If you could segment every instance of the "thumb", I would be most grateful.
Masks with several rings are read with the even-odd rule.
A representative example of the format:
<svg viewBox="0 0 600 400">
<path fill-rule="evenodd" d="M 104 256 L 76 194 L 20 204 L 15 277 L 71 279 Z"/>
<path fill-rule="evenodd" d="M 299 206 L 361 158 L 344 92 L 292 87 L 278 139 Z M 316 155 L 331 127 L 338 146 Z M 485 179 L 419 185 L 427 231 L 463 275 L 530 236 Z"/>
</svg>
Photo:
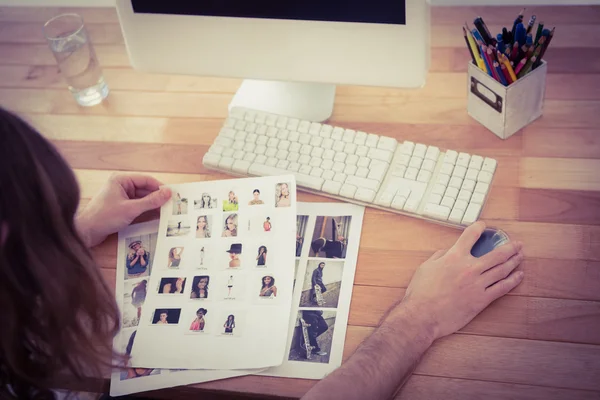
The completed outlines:
<svg viewBox="0 0 600 400">
<path fill-rule="evenodd" d="M 171 197 L 172 193 L 170 189 L 166 187 L 159 188 L 160 189 L 150 193 L 144 197 L 136 200 L 131 200 L 131 203 L 135 209 L 138 214 L 155 209 L 162 207 Z"/>
</svg>

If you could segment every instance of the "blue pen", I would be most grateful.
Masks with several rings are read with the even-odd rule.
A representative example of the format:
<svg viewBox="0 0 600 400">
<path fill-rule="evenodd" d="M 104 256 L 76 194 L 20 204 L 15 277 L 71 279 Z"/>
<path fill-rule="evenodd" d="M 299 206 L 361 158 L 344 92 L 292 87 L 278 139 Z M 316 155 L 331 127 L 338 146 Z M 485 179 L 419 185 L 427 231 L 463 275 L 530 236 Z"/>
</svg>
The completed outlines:
<svg viewBox="0 0 600 400">
<path fill-rule="evenodd" d="M 481 52 L 488 74 L 493 77 L 491 67 L 488 62 L 487 56 L 487 52 L 484 51 L 483 46 L 482 44 L 480 47 Z"/>
<path fill-rule="evenodd" d="M 472 33 L 476 40 L 478 40 L 485 44 L 485 42 L 480 34 L 477 30 L 478 29 L 472 29 L 471 33 Z"/>
<path fill-rule="evenodd" d="M 495 68 L 497 73 L 500 79 L 501 83 L 505 86 L 509 85 L 508 84 L 499 64 L 497 63 L 495 63 L 499 65 L 496 65 Z"/>
<path fill-rule="evenodd" d="M 504 54 L 505 51 L 505 45 L 503 39 L 503 34 L 498 34 L 497 37 L 497 50 Z"/>
<path fill-rule="evenodd" d="M 519 47 L 521 47 L 526 44 L 526 29 L 522 23 L 519 23 L 516 28 L 515 39 L 515 41 L 519 43 Z"/>
</svg>

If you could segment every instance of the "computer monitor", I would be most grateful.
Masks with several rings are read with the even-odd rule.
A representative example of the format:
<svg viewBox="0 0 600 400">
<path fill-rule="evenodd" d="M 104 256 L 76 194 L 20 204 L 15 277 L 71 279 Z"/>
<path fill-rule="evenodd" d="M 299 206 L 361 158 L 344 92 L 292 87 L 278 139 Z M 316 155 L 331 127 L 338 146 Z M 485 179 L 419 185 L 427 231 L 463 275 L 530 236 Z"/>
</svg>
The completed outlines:
<svg viewBox="0 0 600 400">
<path fill-rule="evenodd" d="M 230 106 L 239 106 L 316 121 L 326 120 L 332 114 L 336 84 L 399 87 L 419 87 L 424 84 L 429 65 L 430 53 L 429 49 L 430 23 L 429 6 L 425 0 L 170 0 L 117 0 L 117 9 L 130 59 L 134 68 L 151 72 L 246 78 Z"/>
</svg>

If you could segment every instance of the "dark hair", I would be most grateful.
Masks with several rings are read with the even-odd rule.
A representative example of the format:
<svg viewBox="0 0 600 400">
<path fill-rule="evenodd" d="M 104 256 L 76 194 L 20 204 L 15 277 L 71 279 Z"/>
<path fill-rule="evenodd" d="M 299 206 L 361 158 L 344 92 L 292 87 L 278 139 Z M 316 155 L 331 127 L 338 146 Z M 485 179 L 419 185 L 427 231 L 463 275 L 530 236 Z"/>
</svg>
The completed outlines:
<svg viewBox="0 0 600 400">
<path fill-rule="evenodd" d="M 233 323 L 235 322 L 235 318 L 233 314 L 230 314 L 227 318 L 227 323 L 231 318 L 231 322 Z"/>
<path fill-rule="evenodd" d="M 113 295 L 75 226 L 75 217 L 79 204 L 79 188 L 73 172 L 55 148 L 34 129 L 14 114 L 0 108 L 0 305 L 3 317 L 3 326 L 0 335 L 0 398 L 28 398 L 45 394 L 51 398 L 50 385 L 56 373 L 64 370 L 80 380 L 85 376 L 100 376 L 103 366 L 113 366 L 112 338 L 119 332 L 119 312 Z M 119 361 L 124 361 L 124 357 L 119 355 Z"/>
<path fill-rule="evenodd" d="M 168 284 L 172 285 L 171 286 L 169 293 L 172 293 L 175 288 L 176 280 L 176 278 L 162 278 L 160 282 L 159 289 L 159 293 L 163 293 L 164 287 Z"/>
<path fill-rule="evenodd" d="M 205 315 L 207 314 L 207 310 L 204 308 L 199 308 L 196 313 L 196 314 L 202 311 L 204 316 Z"/>
<path fill-rule="evenodd" d="M 207 280 L 206 286 L 205 289 L 205 298 L 208 298 L 208 292 L 210 277 L 206 275 L 201 275 L 203 276 L 195 276 L 193 280 L 192 287 L 192 289 L 190 297 L 194 294 L 197 296 L 194 298 L 200 298 L 200 290 L 198 287 L 198 285 L 201 279 L 206 278 Z"/>
<path fill-rule="evenodd" d="M 132 350 L 134 342 L 136 336 L 137 330 L 135 330 L 131 335 L 128 341 L 128 343 L 126 347 L 126 353 L 128 356 L 131 355 Z"/>
<path fill-rule="evenodd" d="M 268 286 L 269 288 L 273 286 L 275 284 L 275 280 L 273 276 L 267 275 L 262 278 L 262 288 L 265 288 L 266 284 L 265 283 L 265 278 L 269 277 L 270 279 L 271 277 L 271 282 Z"/>
<path fill-rule="evenodd" d="M 257 189 L 256 189 L 252 192 L 255 193 L 259 193 L 260 195 L 260 191 Z"/>
<path fill-rule="evenodd" d="M 318 265 L 319 268 L 321 265 L 325 265 L 325 262 L 320 262 Z"/>
<path fill-rule="evenodd" d="M 263 245 L 261 245 L 258 249 L 258 253 L 260 256 L 260 250 L 263 249 L 264 249 L 264 253 L 267 253 L 267 247 Z"/>
</svg>

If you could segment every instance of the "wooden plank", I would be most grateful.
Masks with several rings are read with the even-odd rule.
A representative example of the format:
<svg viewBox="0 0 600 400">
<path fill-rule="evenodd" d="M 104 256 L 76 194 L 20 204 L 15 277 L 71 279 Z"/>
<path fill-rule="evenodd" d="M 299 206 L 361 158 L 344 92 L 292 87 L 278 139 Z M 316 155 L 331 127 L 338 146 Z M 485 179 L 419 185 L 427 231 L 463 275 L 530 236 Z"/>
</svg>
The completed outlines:
<svg viewBox="0 0 600 400">
<path fill-rule="evenodd" d="M 532 189 L 521 189 L 518 210 L 518 219 L 522 221 L 529 221 L 594 225 L 600 225 L 600 192 L 588 191 L 558 190 Z"/>
<path fill-rule="evenodd" d="M 520 159 L 520 186 L 528 188 L 573 190 L 590 191 L 599 191 L 600 189 L 600 160 L 596 159 L 576 159 L 554 158 L 539 158 L 525 157 Z"/>
<path fill-rule="evenodd" d="M 31 7 L 14 7 L 0 7 L 0 22 L 34 22 L 43 24 L 54 16 L 66 13 L 75 13 L 81 15 L 86 23 L 100 23 L 119 24 L 116 8 L 100 7 L 83 7 L 79 8 L 71 7 L 35 7 L 34 11 Z"/>
<path fill-rule="evenodd" d="M 438 7 L 431 7 L 432 25 L 439 25 L 445 24 L 454 25 L 462 25 L 467 20 L 471 26 L 473 19 L 477 16 L 482 16 L 487 24 L 496 24 L 505 26 L 513 22 L 521 8 L 520 6 L 458 6 L 446 7 L 440 6 Z M 555 26 L 556 23 L 567 24 L 588 24 L 592 25 L 600 23 L 600 7 L 596 6 L 544 6 L 536 5 L 535 7 L 531 7 L 527 10 L 526 14 L 535 13 L 538 17 L 538 21 L 545 21 L 550 26 Z M 526 0 L 523 4 L 527 4 Z"/>
<path fill-rule="evenodd" d="M 552 157 L 575 158 L 597 158 L 600 154 L 600 136 L 597 129 L 584 129 L 562 128 L 550 129 L 552 128 L 538 128 L 534 126 L 526 127 L 522 132 L 522 147 L 523 155 L 530 157 Z"/>
<path fill-rule="evenodd" d="M 518 384 L 512 384 L 484 381 L 435 377 L 419 375 L 413 375 L 395 398 L 399 400 L 425 399 L 434 400 L 457 400 L 472 399 L 503 400 L 507 399 L 520 400 L 600 400 L 600 393 L 589 391 L 543 387 Z"/>
<path fill-rule="evenodd" d="M 5 65 L 38 65 L 55 66 L 56 62 L 48 46 L 44 44 L 4 44 L 0 43 L 0 64 Z M 94 46 L 99 63 L 103 67 L 130 67 L 129 59 L 124 45 L 105 45 L 99 44 Z"/>
<path fill-rule="evenodd" d="M 0 26 L 0 43 L 27 44 L 45 44 L 46 42 L 43 31 L 43 23 L 34 22 L 30 23 L 26 22 L 3 22 Z M 111 24 L 105 23 L 99 24 L 89 23 L 85 23 L 85 27 L 87 31 L 92 44 L 123 44 L 124 42 L 119 24 Z"/>
</svg>

